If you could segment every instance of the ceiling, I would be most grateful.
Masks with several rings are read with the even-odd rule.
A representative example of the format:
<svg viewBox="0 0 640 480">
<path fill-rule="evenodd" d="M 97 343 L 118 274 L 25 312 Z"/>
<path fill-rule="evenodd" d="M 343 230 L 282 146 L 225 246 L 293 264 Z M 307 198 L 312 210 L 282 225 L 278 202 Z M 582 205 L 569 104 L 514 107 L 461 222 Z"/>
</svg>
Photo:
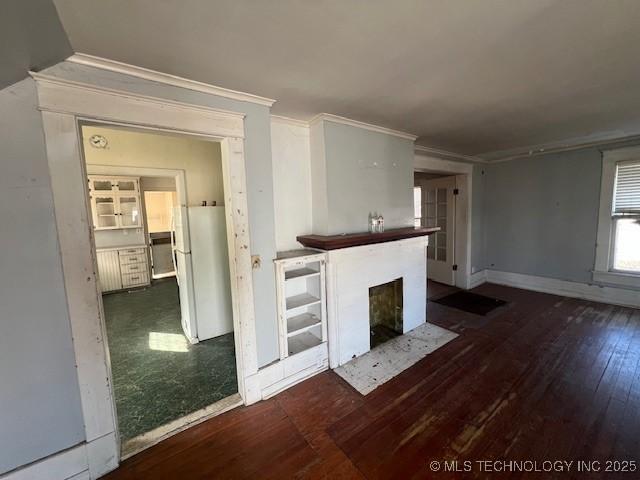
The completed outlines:
<svg viewBox="0 0 640 480">
<path fill-rule="evenodd" d="M 73 53 L 66 34 L 59 20 L 54 6 L 51 0 L 0 0 L 0 89 L 24 79 L 30 70 L 39 70 L 55 64 L 62 61 Z"/>
<path fill-rule="evenodd" d="M 496 156 L 498 152 L 573 139 L 621 137 L 640 133 L 640 63 L 637 56 L 640 43 L 640 2 L 633 0 L 604 1 L 598 0 L 408 0 L 278 1 L 220 0 L 160 1 L 152 0 L 53 0 L 74 51 L 99 56 L 224 87 L 277 99 L 272 113 L 305 120 L 322 111 L 419 135 L 417 143 L 467 155 Z"/>
</svg>

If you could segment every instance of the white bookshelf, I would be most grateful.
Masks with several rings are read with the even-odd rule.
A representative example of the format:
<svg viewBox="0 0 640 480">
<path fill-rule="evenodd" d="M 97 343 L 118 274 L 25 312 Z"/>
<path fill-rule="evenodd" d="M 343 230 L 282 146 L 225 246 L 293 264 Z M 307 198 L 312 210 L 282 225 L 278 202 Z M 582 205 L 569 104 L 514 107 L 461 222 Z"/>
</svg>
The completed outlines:
<svg viewBox="0 0 640 480">
<path fill-rule="evenodd" d="M 326 308 L 325 267 L 326 257 L 324 253 L 312 250 L 297 250 L 280 253 L 275 261 L 278 308 L 280 351 L 280 360 L 291 357 L 327 343 Z"/>
</svg>

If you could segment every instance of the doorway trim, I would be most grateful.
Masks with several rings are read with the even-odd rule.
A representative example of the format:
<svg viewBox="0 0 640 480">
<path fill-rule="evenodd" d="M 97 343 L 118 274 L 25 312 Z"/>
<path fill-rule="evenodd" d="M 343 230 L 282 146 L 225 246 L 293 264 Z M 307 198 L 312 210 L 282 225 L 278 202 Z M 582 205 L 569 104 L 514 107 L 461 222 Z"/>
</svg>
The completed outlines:
<svg viewBox="0 0 640 480">
<path fill-rule="evenodd" d="M 86 467 L 91 478 L 96 478 L 118 467 L 120 453 L 115 418 L 115 407 L 108 354 L 105 344 L 105 328 L 98 285 L 94 235 L 91 226 L 86 177 L 86 167 L 82 155 L 80 123 L 119 123 L 133 128 L 168 131 L 183 135 L 196 135 L 220 142 L 221 146 L 234 327 L 239 393 L 246 405 L 260 400 L 258 376 L 254 302 L 253 293 L 244 150 L 244 114 L 205 107 L 94 86 L 31 72 L 37 86 L 38 106 L 41 110 L 55 214 L 83 413 L 85 436 Z"/>
<path fill-rule="evenodd" d="M 471 237 L 473 165 L 466 163 L 435 158 L 416 152 L 414 156 L 414 171 L 427 171 L 431 173 L 442 173 L 456 176 L 456 183 L 459 193 L 455 201 L 455 233 L 454 258 L 458 268 L 455 274 L 455 286 L 465 289 L 473 288 L 471 281 Z"/>
</svg>

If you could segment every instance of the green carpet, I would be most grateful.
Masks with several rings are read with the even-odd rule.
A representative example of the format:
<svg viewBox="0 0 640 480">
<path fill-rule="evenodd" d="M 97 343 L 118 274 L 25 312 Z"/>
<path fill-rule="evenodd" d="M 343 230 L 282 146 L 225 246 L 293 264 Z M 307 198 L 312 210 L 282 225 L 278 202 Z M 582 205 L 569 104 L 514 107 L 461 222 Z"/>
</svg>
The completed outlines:
<svg viewBox="0 0 640 480">
<path fill-rule="evenodd" d="M 177 284 L 174 278 L 155 281 L 152 286 L 142 290 L 104 295 L 103 300 L 120 436 L 125 441 L 211 404 L 237 392 L 237 383 L 233 332 L 192 346 L 184 337 L 180 322 L 180 310 Z"/>
</svg>

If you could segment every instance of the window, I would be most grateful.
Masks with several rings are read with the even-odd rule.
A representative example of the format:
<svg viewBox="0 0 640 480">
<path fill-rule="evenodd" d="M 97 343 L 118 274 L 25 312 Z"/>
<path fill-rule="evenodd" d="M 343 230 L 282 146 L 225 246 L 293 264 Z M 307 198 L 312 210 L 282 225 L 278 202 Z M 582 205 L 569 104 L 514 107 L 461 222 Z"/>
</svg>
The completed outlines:
<svg viewBox="0 0 640 480">
<path fill-rule="evenodd" d="M 612 262 L 613 270 L 640 274 L 640 160 L 635 161 L 617 163 L 615 181 L 612 213 L 613 231 L 613 249 Z"/>
<path fill-rule="evenodd" d="M 422 188 L 418 186 L 419 187 L 414 187 L 414 226 L 419 228 L 422 224 Z"/>
<path fill-rule="evenodd" d="M 593 277 L 595 281 L 630 286 L 640 286 L 640 147 L 634 147 L 605 152 L 603 156 L 603 167 L 600 208 L 595 266 Z"/>
</svg>

